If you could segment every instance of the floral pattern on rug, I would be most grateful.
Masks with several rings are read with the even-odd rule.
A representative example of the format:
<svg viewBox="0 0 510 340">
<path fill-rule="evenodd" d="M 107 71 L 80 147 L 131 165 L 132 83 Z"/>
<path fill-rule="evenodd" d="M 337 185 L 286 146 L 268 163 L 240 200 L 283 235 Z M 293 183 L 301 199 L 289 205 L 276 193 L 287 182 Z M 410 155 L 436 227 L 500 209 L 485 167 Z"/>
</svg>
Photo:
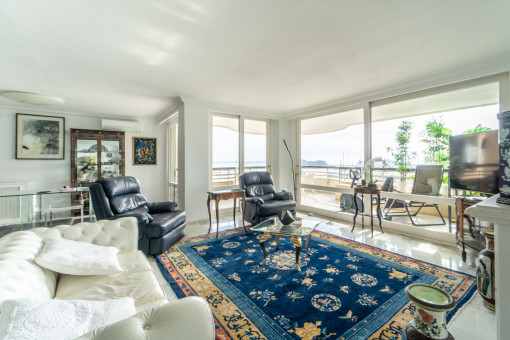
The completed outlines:
<svg viewBox="0 0 510 340">
<path fill-rule="evenodd" d="M 207 300 L 215 317 L 217 339 L 255 340 L 260 339 L 399 339 L 404 326 L 412 319 L 413 308 L 404 292 L 405 287 L 412 283 L 428 283 L 449 292 L 457 302 L 457 308 L 447 315 L 448 320 L 471 297 L 476 288 L 474 277 L 332 235 L 315 231 L 310 242 L 310 257 L 303 250 L 300 260 L 301 272 L 296 272 L 295 249 L 288 238 L 280 237 L 280 250 L 275 253 L 276 243 L 274 237 L 265 242 L 268 257 L 262 264 L 263 254 L 258 240 L 262 235 L 231 230 L 223 233 L 218 239 L 208 235 L 188 239 L 157 257 L 157 261 L 163 274 L 179 297 L 198 295 Z"/>
</svg>

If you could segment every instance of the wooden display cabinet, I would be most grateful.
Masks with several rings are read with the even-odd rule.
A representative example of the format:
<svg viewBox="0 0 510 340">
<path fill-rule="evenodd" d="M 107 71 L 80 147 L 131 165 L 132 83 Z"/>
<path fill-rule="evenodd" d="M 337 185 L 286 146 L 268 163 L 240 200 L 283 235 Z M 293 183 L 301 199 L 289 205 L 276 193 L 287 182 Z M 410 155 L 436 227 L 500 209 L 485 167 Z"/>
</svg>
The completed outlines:
<svg viewBox="0 0 510 340">
<path fill-rule="evenodd" d="M 98 179 L 125 175 L 125 133 L 118 131 L 88 130 L 81 129 L 71 129 L 71 187 L 88 187 Z M 89 209 L 88 191 L 82 198 L 79 194 L 72 198 L 74 204 L 84 203 L 84 213 L 88 213 Z M 77 210 L 72 215 L 81 213 Z"/>
</svg>

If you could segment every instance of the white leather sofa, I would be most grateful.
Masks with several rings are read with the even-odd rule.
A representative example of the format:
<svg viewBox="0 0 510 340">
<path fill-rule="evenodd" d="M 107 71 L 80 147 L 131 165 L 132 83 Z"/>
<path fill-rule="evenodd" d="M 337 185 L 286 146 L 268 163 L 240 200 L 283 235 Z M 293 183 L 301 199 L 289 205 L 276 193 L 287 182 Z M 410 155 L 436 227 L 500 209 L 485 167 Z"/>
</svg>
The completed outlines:
<svg viewBox="0 0 510 340">
<path fill-rule="evenodd" d="M 202 340 L 215 338 L 214 323 L 210 309 L 206 301 L 198 297 L 189 297 L 173 302 L 168 301 L 148 261 L 143 253 L 137 250 L 138 238 L 138 228 L 136 219 L 131 217 L 114 220 L 103 220 L 93 223 L 82 223 L 70 226 L 62 225 L 51 228 L 39 228 L 11 233 L 0 239 L 0 301 L 16 298 L 53 298 L 65 300 L 104 300 L 115 299 L 127 296 L 134 298 L 137 314 L 129 318 L 95 330 L 81 337 L 80 339 L 179 339 Z M 118 274 L 98 276 L 75 276 L 59 274 L 41 267 L 34 262 L 35 257 L 42 247 L 45 238 L 62 238 L 107 246 L 113 246 L 119 249 L 119 263 L 124 271 Z"/>
</svg>

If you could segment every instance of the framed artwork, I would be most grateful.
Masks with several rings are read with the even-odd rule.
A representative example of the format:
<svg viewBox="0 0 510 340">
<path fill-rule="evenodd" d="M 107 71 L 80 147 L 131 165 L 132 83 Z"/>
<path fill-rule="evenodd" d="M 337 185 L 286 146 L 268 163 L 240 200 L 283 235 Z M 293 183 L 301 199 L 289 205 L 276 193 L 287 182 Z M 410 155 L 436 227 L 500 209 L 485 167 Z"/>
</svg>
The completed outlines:
<svg viewBox="0 0 510 340">
<path fill-rule="evenodd" d="M 157 165 L 157 138 L 153 138 L 133 137 L 133 165 Z"/>
<path fill-rule="evenodd" d="M 16 159 L 37 159 L 60 160 L 64 159 L 65 139 L 65 117 L 59 117 L 36 115 L 16 113 Z"/>
</svg>

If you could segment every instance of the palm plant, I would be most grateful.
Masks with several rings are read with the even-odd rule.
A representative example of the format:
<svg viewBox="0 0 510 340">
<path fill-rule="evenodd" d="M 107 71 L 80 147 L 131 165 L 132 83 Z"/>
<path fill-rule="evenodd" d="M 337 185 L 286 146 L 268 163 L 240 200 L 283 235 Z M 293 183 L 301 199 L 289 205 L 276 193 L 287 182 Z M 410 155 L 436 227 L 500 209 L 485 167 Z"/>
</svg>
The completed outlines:
<svg viewBox="0 0 510 340">
<path fill-rule="evenodd" d="M 448 166 L 449 160 L 449 139 L 452 135 L 452 131 L 444 126 L 445 125 L 441 122 L 434 119 L 426 125 L 425 135 L 424 142 L 428 144 L 427 153 L 426 159 L 427 163 L 440 164 L 444 166 Z"/>
<path fill-rule="evenodd" d="M 476 133 L 483 132 L 491 131 L 492 129 L 488 127 L 485 127 L 480 124 L 478 124 L 475 128 L 471 129 L 469 129 L 463 132 L 463 135 Z"/>
</svg>

